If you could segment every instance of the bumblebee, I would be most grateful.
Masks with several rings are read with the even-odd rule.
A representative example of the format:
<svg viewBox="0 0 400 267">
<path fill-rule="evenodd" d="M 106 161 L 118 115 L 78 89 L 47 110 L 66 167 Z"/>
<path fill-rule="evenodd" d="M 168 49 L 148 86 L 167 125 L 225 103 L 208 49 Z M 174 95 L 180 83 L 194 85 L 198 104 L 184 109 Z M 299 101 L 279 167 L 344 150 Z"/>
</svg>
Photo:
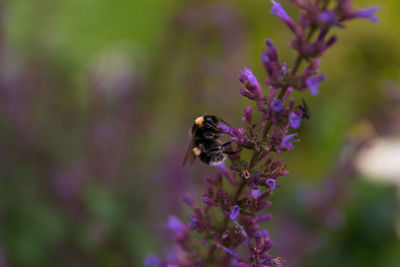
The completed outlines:
<svg viewBox="0 0 400 267">
<path fill-rule="evenodd" d="M 230 127 L 230 125 L 221 119 L 214 115 L 205 115 L 195 119 L 194 123 L 190 131 L 191 140 L 183 162 L 183 167 L 189 160 L 192 165 L 197 157 L 203 162 L 209 165 L 215 166 L 221 164 L 226 158 L 226 154 L 230 153 L 224 148 L 230 144 L 230 142 L 223 143 L 220 137 L 224 135 L 217 126 L 221 122 L 225 124 Z"/>
</svg>

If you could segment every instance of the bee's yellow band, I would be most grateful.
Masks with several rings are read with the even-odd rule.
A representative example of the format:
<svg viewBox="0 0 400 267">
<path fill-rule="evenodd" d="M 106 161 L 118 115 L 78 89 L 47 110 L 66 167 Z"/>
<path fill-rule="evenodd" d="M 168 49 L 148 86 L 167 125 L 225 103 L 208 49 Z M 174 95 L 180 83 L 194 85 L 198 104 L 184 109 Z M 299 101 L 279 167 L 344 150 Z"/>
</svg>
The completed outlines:
<svg viewBox="0 0 400 267">
<path fill-rule="evenodd" d="M 201 117 L 196 118 L 195 123 L 197 125 L 200 127 L 202 127 L 203 126 L 204 118 L 203 116 Z"/>
<path fill-rule="evenodd" d="M 198 156 L 200 155 L 201 151 L 201 149 L 197 147 L 194 147 L 192 150 L 195 155 Z"/>
</svg>

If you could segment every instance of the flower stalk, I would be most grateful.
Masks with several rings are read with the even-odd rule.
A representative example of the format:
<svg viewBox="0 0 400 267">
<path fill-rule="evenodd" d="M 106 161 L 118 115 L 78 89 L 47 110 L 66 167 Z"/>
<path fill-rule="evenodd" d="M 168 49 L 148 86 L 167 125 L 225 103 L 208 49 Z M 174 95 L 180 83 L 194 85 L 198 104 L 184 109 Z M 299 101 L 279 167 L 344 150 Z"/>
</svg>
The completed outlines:
<svg viewBox="0 0 400 267">
<path fill-rule="evenodd" d="M 271 255 L 269 251 L 274 245 L 267 231 L 261 229 L 260 223 L 270 220 L 271 214 L 260 214 L 266 206 L 272 205 L 268 199 L 280 185 L 278 178 L 288 174 L 285 162 L 279 155 L 285 152 L 293 150 L 297 134 L 290 132 L 299 128 L 303 119 L 309 119 L 309 112 L 304 102 L 296 106 L 296 100 L 290 96 L 293 90 L 304 91 L 308 89 L 313 96 L 319 93 L 318 85 L 326 79 L 326 75 L 319 73 L 320 57 L 338 40 L 335 35 L 329 36 L 330 28 L 335 27 L 343 27 L 346 21 L 356 18 L 367 18 L 376 23 L 375 7 L 356 11 L 352 8 L 350 0 L 336 1 L 333 7 L 328 0 L 308 1 L 291 0 L 301 11 L 298 21 L 293 20 L 277 1 L 271 0 L 272 5 L 271 12 L 284 22 L 295 35 L 290 45 L 298 54 L 292 67 L 288 68 L 287 64 L 279 61 L 278 53 L 271 39 L 266 40 L 267 49 L 260 57 L 268 76 L 264 83 L 269 89 L 269 94 L 265 94 L 260 84 L 250 69 L 246 68 L 239 74 L 239 81 L 246 87 L 239 92 L 254 104 L 244 110 L 242 120 L 245 128 L 218 126 L 221 132 L 230 136 L 233 144 L 226 148 L 234 153 L 229 154 L 229 169 L 221 165 L 221 172 L 217 173 L 216 177 L 207 179 L 208 187 L 202 197 L 203 205 L 198 204 L 189 197 L 184 200 L 193 210 L 189 225 L 185 225 L 174 220 L 174 239 L 179 241 L 180 253 L 172 263 L 159 260 L 153 261 L 158 266 L 238 266 L 242 267 L 259 266 L 281 266 L 285 259 Z M 200 243 L 206 249 L 206 253 L 192 250 L 186 244 L 196 241 L 188 234 L 190 229 L 201 235 Z M 253 109 L 261 114 L 261 120 L 253 123 Z M 237 249 L 243 243 L 249 248 L 245 255 Z M 249 160 L 241 153 L 244 149 L 253 151 Z M 234 186 L 233 190 L 228 189 L 226 182 Z M 222 214 L 223 218 L 219 220 L 217 214 Z M 305 66 L 301 68 L 303 61 Z"/>
</svg>

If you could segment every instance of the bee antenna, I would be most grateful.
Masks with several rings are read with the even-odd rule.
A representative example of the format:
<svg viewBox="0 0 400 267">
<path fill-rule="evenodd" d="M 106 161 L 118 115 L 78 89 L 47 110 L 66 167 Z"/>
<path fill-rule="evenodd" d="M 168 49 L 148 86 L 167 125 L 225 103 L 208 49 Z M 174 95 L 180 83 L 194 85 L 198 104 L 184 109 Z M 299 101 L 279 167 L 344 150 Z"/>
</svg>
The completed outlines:
<svg viewBox="0 0 400 267">
<path fill-rule="evenodd" d="M 219 120 L 223 123 L 231 128 L 233 127 L 228 123 L 219 117 L 217 117 L 218 119 Z"/>
</svg>

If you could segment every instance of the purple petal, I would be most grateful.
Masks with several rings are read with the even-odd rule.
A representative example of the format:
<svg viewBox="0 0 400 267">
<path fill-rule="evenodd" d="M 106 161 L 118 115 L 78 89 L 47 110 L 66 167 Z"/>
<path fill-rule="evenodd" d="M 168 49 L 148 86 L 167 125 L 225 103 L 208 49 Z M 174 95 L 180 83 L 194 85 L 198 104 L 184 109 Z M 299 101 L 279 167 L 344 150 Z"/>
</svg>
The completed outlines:
<svg viewBox="0 0 400 267">
<path fill-rule="evenodd" d="M 301 124 L 301 120 L 300 115 L 299 117 L 296 113 L 292 112 L 289 115 L 289 123 L 292 128 L 295 129 L 299 128 Z"/>
<path fill-rule="evenodd" d="M 280 184 L 273 179 L 267 179 L 266 181 L 266 185 L 272 189 L 270 190 L 272 190 L 276 189 L 279 185 Z"/>
<path fill-rule="evenodd" d="M 293 140 L 294 136 L 298 135 L 297 134 L 296 132 L 295 134 L 291 134 L 287 135 L 281 139 L 283 140 L 282 141 L 281 146 L 287 147 L 288 146 L 292 146 L 292 142 L 296 142 L 300 140 Z"/>
<path fill-rule="evenodd" d="M 180 233 L 185 230 L 185 225 L 176 217 L 171 215 L 168 220 L 167 225 L 169 229 L 175 233 Z"/>
<path fill-rule="evenodd" d="M 289 20 L 290 20 L 290 18 L 286 12 L 282 7 L 279 2 L 277 2 L 273 0 L 271 0 L 271 1 L 273 5 L 271 11 L 270 9 L 270 13 L 274 14 L 280 18 L 282 20 L 286 22 Z"/>
<path fill-rule="evenodd" d="M 240 213 L 240 207 L 237 205 L 235 205 L 232 209 L 230 216 L 230 219 L 234 221 L 235 219 L 236 221 L 236 219 Z"/>
<path fill-rule="evenodd" d="M 244 109 L 243 117 L 243 121 L 249 123 L 251 123 L 252 117 L 252 110 L 251 106 L 247 106 L 245 110 Z"/>
<path fill-rule="evenodd" d="M 379 20 L 375 13 L 375 12 L 380 8 L 376 6 L 372 6 L 364 9 L 361 9 L 356 11 L 356 16 L 362 18 L 368 19 L 375 23 L 377 23 Z"/>
<path fill-rule="evenodd" d="M 194 201 L 191 196 L 187 195 L 186 194 L 183 198 L 183 200 L 187 205 L 192 206 L 193 206 L 195 202 Z"/>
<path fill-rule="evenodd" d="M 258 189 L 254 189 L 251 191 L 251 195 L 253 198 L 257 198 L 259 195 L 260 191 L 259 187 Z"/>
<path fill-rule="evenodd" d="M 222 133 L 227 134 L 230 132 L 230 128 L 228 126 L 221 124 L 220 123 L 217 127 Z"/>
<path fill-rule="evenodd" d="M 239 79 L 243 84 L 250 83 L 252 85 L 259 86 L 259 84 L 256 78 L 250 69 L 246 68 L 243 69 L 245 70 L 241 70 L 239 75 Z"/>
<path fill-rule="evenodd" d="M 309 88 L 311 94 L 313 95 L 317 95 L 319 91 L 318 88 L 319 83 L 325 80 L 326 80 L 326 75 L 319 75 L 319 76 L 308 78 L 310 79 L 307 79 L 306 83 Z"/>
<path fill-rule="evenodd" d="M 281 100 L 279 99 L 275 99 L 271 101 L 270 105 L 271 109 L 275 112 L 281 112 L 283 109 L 283 104 Z"/>
<path fill-rule="evenodd" d="M 322 11 L 324 12 L 320 12 L 318 16 L 318 19 L 320 22 L 329 26 L 333 26 L 337 23 L 337 19 L 335 13 L 331 11 Z"/>
</svg>

